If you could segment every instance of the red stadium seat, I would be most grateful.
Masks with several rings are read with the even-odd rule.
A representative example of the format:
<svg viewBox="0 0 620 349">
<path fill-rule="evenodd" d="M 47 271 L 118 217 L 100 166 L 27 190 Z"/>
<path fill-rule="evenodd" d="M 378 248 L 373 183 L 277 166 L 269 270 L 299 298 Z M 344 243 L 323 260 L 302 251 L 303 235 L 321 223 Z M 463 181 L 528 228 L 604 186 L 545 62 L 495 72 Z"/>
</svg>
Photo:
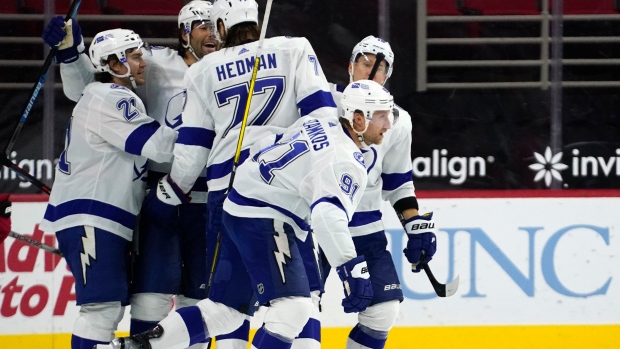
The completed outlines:
<svg viewBox="0 0 620 349">
<path fill-rule="evenodd" d="M 465 13 L 484 15 L 535 15 L 540 13 L 536 0 L 466 0 L 462 1 L 463 8 L 460 9 Z"/>
<path fill-rule="evenodd" d="M 181 8 L 182 8 L 183 4 L 181 0 L 161 0 L 139 1 L 115 0 L 107 0 L 107 7 L 113 9 L 120 10 L 123 14 L 138 15 L 178 15 Z"/>
<path fill-rule="evenodd" d="M 44 0 L 22 0 L 22 12 L 31 13 L 44 13 L 45 9 Z M 100 14 L 101 12 L 99 9 L 99 0 L 81 0 L 80 6 L 78 10 L 78 14 Z M 67 13 L 72 2 L 72 0 L 57 0 L 55 3 L 54 13 L 57 14 L 63 15 Z"/>
<path fill-rule="evenodd" d="M 78 10 L 78 14 L 101 14 L 99 0 L 82 0 Z M 57 0 L 56 3 L 56 10 L 55 10 L 57 14 L 66 14 L 69 10 L 72 0 Z"/>
<path fill-rule="evenodd" d="M 619 14 L 615 7 L 614 0 L 563 0 L 563 13 L 566 14 Z M 552 6 L 552 0 L 548 1 L 550 6 L 549 9 L 551 12 Z"/>
<path fill-rule="evenodd" d="M 452 15 L 458 15 L 462 14 L 457 10 L 456 0 L 427 0 L 427 15 L 431 16 Z"/>
<path fill-rule="evenodd" d="M 0 13 L 7 14 L 17 13 L 18 11 L 18 6 L 17 1 L 19 0 L 3 0 L 1 1 L 0 2 Z"/>
</svg>

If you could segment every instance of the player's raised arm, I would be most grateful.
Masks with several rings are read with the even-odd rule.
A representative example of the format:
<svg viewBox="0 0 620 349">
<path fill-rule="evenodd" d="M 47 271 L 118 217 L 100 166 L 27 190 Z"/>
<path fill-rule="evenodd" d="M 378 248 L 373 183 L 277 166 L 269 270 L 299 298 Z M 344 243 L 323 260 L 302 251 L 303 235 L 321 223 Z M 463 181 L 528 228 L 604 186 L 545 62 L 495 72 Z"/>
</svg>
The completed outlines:
<svg viewBox="0 0 620 349">
<path fill-rule="evenodd" d="M 85 87 L 90 83 L 94 81 L 95 70 L 88 56 L 85 52 L 85 48 L 80 26 L 75 18 L 65 22 L 61 16 L 55 16 L 49 23 L 44 30 L 42 37 L 45 43 L 51 46 L 58 46 L 55 57 L 55 62 L 60 65 L 61 78 L 63 82 L 63 90 L 68 99 L 76 102 L 82 94 Z"/>
</svg>

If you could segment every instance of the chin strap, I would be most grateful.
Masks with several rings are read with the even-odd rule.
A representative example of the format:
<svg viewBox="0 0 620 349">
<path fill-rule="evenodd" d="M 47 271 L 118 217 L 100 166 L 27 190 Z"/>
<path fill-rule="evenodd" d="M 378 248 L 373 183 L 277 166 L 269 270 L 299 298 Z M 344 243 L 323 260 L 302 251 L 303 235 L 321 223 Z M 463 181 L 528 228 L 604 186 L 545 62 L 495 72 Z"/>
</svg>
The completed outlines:
<svg viewBox="0 0 620 349">
<path fill-rule="evenodd" d="M 368 147 L 368 143 L 367 145 L 364 140 L 363 133 L 357 133 L 357 137 L 359 142 L 361 143 L 362 147 Z"/>
<path fill-rule="evenodd" d="M 188 42 L 186 46 L 186 44 L 182 44 L 182 46 L 190 52 L 195 58 L 198 62 L 200 60 L 195 53 L 194 49 L 193 48 L 189 43 L 191 39 L 191 34 L 188 33 Z"/>
<path fill-rule="evenodd" d="M 360 143 L 361 143 L 362 147 L 368 147 L 368 145 L 364 140 L 364 134 L 367 130 L 369 124 L 369 120 L 365 120 L 365 126 L 364 130 L 360 131 L 355 130 L 354 126 L 353 128 L 352 126 L 353 131 L 357 134 L 357 138 Z"/>
</svg>

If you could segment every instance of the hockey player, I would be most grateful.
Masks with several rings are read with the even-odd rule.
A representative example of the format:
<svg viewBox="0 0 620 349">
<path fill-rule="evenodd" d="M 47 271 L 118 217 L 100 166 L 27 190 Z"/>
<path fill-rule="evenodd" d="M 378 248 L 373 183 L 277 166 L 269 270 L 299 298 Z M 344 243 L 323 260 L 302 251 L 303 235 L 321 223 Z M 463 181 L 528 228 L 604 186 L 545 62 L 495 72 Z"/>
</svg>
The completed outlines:
<svg viewBox="0 0 620 349">
<path fill-rule="evenodd" d="M 344 113 L 340 123 L 329 118 L 317 119 L 311 116 L 301 119 L 282 133 L 267 137 L 253 146 L 249 160 L 239 167 L 233 187 L 224 204 L 222 245 L 220 261 L 216 270 L 210 298 L 202 301 L 197 306 L 180 309 L 145 334 L 114 340 L 109 347 L 116 349 L 138 349 L 183 348 L 194 341 L 232 331 L 244 320 L 243 311 L 251 314 L 256 299 L 260 305 L 269 303 L 264 322 L 252 341 L 252 349 L 288 349 L 308 321 L 313 308 L 307 277 L 296 241 L 306 239 L 310 224 L 330 263 L 337 266 L 337 272 L 343 283 L 345 297 L 342 303 L 346 312 L 362 312 L 372 299 L 372 288 L 364 256 L 358 256 L 346 224 L 353 213 L 368 181 L 360 148 L 365 145 L 356 135 L 365 130 L 364 143 L 380 144 L 392 123 L 393 98 L 382 86 L 372 81 L 362 81 L 348 85 L 343 97 Z M 184 194 L 179 188 L 166 183 L 169 194 L 180 200 Z"/>
<path fill-rule="evenodd" d="M 225 198 L 238 139 L 238 134 L 249 90 L 249 84 L 260 34 L 258 23 L 258 6 L 256 1 L 219 0 L 214 2 L 212 18 L 217 27 L 217 34 L 223 44 L 222 49 L 205 57 L 189 69 L 185 78 L 187 89 L 187 104 L 182 116 L 183 124 L 179 131 L 179 140 L 187 138 L 188 142 L 177 142 L 173 166 L 169 176 L 163 181 L 172 186 L 178 186 L 185 193 L 189 192 L 200 172 L 205 166 L 209 191 L 208 199 L 209 221 L 207 228 L 208 250 L 214 251 L 216 238 L 221 231 L 222 204 Z M 264 40 L 258 75 L 255 84 L 240 161 L 244 161 L 248 157 L 249 146 L 266 133 L 265 125 L 288 127 L 303 116 L 322 115 L 337 120 L 336 108 L 323 72 L 310 43 L 304 38 L 275 37 Z M 250 321 L 246 321 L 240 330 L 223 337 L 218 337 L 217 348 L 224 348 L 223 341 L 228 342 L 226 348 L 246 348 Z M 312 276 L 313 287 L 316 291 L 316 302 L 322 286 L 318 272 Z M 179 204 L 171 200 L 165 200 L 172 205 Z"/>
<path fill-rule="evenodd" d="M 72 118 L 67 130 L 65 150 L 60 155 L 56 170 L 54 186 L 40 228 L 45 231 L 55 233 L 62 253 L 75 279 L 76 300 L 81 312 L 73 327 L 72 349 L 90 349 L 96 344 L 110 341 L 129 301 L 127 273 L 129 248 L 137 216 L 145 194 L 146 159 L 160 162 L 171 161 L 173 147 L 177 137 L 176 131 L 160 124 L 147 115 L 143 103 L 133 90 L 133 86 L 144 85 L 146 63 L 142 57 L 142 39 L 132 31 L 123 29 L 115 29 L 97 33 L 89 49 L 90 58 L 97 71 L 94 82 L 88 85 L 74 109 Z"/>
<path fill-rule="evenodd" d="M 179 307 L 195 304 L 206 296 L 208 265 L 206 254 L 206 207 L 207 189 L 204 170 L 192 188 L 191 202 L 177 207 L 155 205 L 158 201 L 147 198 L 141 211 L 140 234 L 138 241 L 138 253 L 135 259 L 132 285 L 130 333 L 141 333 L 151 328 L 167 315 L 172 306 L 172 295 L 177 295 L 175 305 Z M 181 9 L 178 18 L 180 35 L 178 48 L 154 47 L 145 51 L 145 59 L 148 63 L 144 73 L 147 82 L 135 91 L 146 104 L 150 116 L 162 124 L 177 129 L 182 124 L 181 113 L 185 103 L 183 77 L 189 66 L 215 50 L 216 43 L 211 18 L 212 3 L 206 1 L 191 1 Z M 78 49 L 61 47 L 57 55 L 57 61 L 63 62 L 61 69 L 65 92 L 69 98 L 77 100 L 93 75 L 92 66 L 86 54 L 80 54 Z M 73 37 L 74 44 L 81 40 L 80 29 L 76 21 L 68 22 L 66 28 L 61 17 L 56 17 L 50 22 L 43 36 L 46 42 L 53 46 L 58 44 L 67 30 L 66 37 Z M 148 188 L 154 188 L 158 180 L 170 171 L 171 164 L 150 161 L 148 165 Z M 72 52 L 80 58 L 66 58 L 71 56 L 67 51 Z M 187 139 L 182 136 L 178 139 L 180 143 Z M 195 348 L 207 346 L 197 344 Z"/>
<path fill-rule="evenodd" d="M 390 132 L 386 135 L 383 143 L 370 145 L 362 149 L 368 172 L 368 183 L 349 226 L 358 255 L 365 256 L 370 272 L 374 294 L 370 307 L 358 314 L 358 323 L 352 330 L 347 341 L 346 349 L 380 349 L 384 347 L 388 333 L 396 320 L 403 295 L 396 269 L 390 254 L 386 249 L 387 243 L 380 209 L 382 200 L 389 200 L 402 222 L 408 236 L 408 244 L 404 252 L 412 267 L 412 272 L 419 272 L 422 268 L 420 258 L 423 253 L 428 263 L 436 250 L 435 231 L 431 213 L 420 216 L 412 178 L 411 145 L 412 124 L 410 115 L 397 105 L 395 112 L 399 114 L 399 118 Z M 373 36 L 368 36 L 358 43 L 353 49 L 348 68 L 351 82 L 368 78 L 373 67 L 378 53 L 384 53 L 385 59 L 380 63 L 373 80 L 383 86 L 393 71 L 394 55 L 388 42 Z M 343 88 L 332 84 L 332 92 L 337 105 L 341 102 Z M 423 225 L 418 223 L 427 223 L 432 229 L 415 229 Z M 365 133 L 361 132 L 357 134 L 362 140 L 367 137 Z"/>
<path fill-rule="evenodd" d="M 11 222 L 12 204 L 9 200 L 9 194 L 0 194 L 0 245 L 7 238 L 11 230 Z"/>
</svg>

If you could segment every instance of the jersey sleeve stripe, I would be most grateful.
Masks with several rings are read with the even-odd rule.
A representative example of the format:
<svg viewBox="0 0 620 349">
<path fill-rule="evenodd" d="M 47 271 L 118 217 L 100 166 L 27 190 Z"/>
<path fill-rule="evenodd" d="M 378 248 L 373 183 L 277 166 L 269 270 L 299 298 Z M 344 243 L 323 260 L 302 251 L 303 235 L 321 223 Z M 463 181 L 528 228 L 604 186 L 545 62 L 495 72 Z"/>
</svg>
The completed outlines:
<svg viewBox="0 0 620 349">
<path fill-rule="evenodd" d="M 202 128 L 192 127 L 181 127 L 178 132 L 178 137 L 176 143 L 186 145 L 200 146 L 209 149 L 212 147 L 214 139 L 216 135 L 214 131 Z"/>
<path fill-rule="evenodd" d="M 356 227 L 366 225 L 377 221 L 381 221 L 382 217 L 382 214 L 380 210 L 376 210 L 374 211 L 355 212 L 349 224 L 349 227 Z"/>
<path fill-rule="evenodd" d="M 390 174 L 382 173 L 381 176 L 383 183 L 382 190 L 387 191 L 391 191 L 396 189 L 408 182 L 412 182 L 413 178 L 412 175 L 412 171 L 409 171 L 405 173 L 394 173 Z"/>
<path fill-rule="evenodd" d="M 142 125 L 136 128 L 127 138 L 125 142 L 125 151 L 131 154 L 137 155 L 141 155 L 144 147 L 148 140 L 156 133 L 160 126 L 160 125 L 155 119 L 152 122 Z"/>
<path fill-rule="evenodd" d="M 232 169 L 234 161 L 234 157 L 221 163 L 211 165 L 207 167 L 206 174 L 207 181 L 222 178 L 228 175 L 232 172 Z M 250 149 L 246 149 L 241 152 L 238 165 L 241 165 L 248 157 L 250 153 Z"/>
<path fill-rule="evenodd" d="M 346 210 L 344 208 L 338 197 L 323 197 L 315 201 L 312 205 L 311 203 L 310 210 L 312 211 L 316 205 L 317 205 L 323 202 L 331 204 L 342 210 L 347 216 L 347 220 L 349 220 L 349 217 Z"/>
<path fill-rule="evenodd" d="M 316 92 L 306 97 L 297 103 L 298 108 L 300 109 L 300 113 L 302 117 L 307 115 L 320 108 L 325 107 L 330 107 L 337 108 L 333 98 L 331 92 L 325 91 L 316 91 Z"/>
<path fill-rule="evenodd" d="M 118 223 L 129 229 L 134 229 L 137 216 L 118 207 L 104 202 L 87 199 L 75 199 L 63 203 L 56 206 L 49 204 L 44 215 L 44 219 L 51 222 L 55 222 L 59 220 L 72 215 L 85 214 L 101 217 Z"/>
<path fill-rule="evenodd" d="M 268 203 L 260 200 L 246 197 L 240 194 L 233 188 L 229 194 L 227 199 L 236 204 L 240 206 L 255 207 L 268 207 L 273 209 L 283 214 L 292 219 L 299 228 L 306 231 L 310 231 L 310 226 L 301 218 L 289 211 L 281 207 L 274 205 Z"/>
</svg>

